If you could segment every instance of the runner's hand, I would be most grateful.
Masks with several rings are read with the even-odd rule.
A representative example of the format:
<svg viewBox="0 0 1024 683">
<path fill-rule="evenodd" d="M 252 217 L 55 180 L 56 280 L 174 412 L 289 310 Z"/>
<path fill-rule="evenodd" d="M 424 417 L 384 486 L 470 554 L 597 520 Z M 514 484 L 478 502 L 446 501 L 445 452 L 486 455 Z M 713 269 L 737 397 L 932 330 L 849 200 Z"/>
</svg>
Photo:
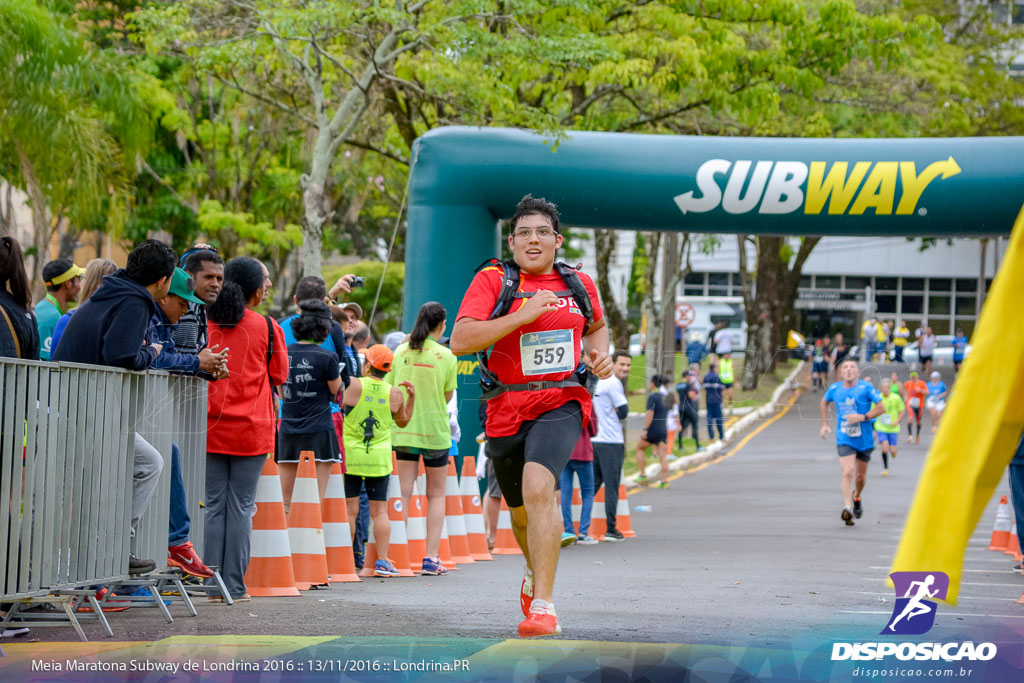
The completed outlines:
<svg viewBox="0 0 1024 683">
<path fill-rule="evenodd" d="M 406 389 L 408 395 L 411 397 L 415 395 L 415 390 L 414 386 L 411 382 L 407 381 L 401 381 L 398 386 L 403 387 Z"/>
<path fill-rule="evenodd" d="M 548 290 L 541 290 L 527 300 L 523 307 L 518 312 L 519 316 L 523 319 L 523 324 L 528 324 L 534 321 L 545 313 L 554 311 L 558 309 L 559 298 L 552 292 Z"/>
<path fill-rule="evenodd" d="M 584 354 L 583 361 L 587 368 L 601 379 L 610 378 L 613 364 L 611 359 L 608 353 L 593 349 L 588 356 Z"/>
<path fill-rule="evenodd" d="M 157 355 L 158 357 L 162 351 L 163 347 L 163 345 L 158 343 L 154 343 L 149 345 L 151 346 L 151 347 L 156 349 Z"/>
<path fill-rule="evenodd" d="M 823 424 L 820 430 L 820 436 L 822 439 L 826 439 L 828 434 L 832 432 L 832 430 L 830 426 L 826 424 Z"/>
<path fill-rule="evenodd" d="M 857 423 L 866 421 L 866 415 L 862 414 L 851 413 L 846 415 L 845 418 L 846 422 L 851 423 Z"/>
</svg>

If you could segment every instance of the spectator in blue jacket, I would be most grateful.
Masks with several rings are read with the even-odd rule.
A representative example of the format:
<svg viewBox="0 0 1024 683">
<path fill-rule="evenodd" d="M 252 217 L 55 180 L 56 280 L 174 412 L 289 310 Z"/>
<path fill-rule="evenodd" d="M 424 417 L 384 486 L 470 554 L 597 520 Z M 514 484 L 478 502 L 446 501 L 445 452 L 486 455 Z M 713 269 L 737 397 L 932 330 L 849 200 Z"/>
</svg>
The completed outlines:
<svg viewBox="0 0 1024 683">
<path fill-rule="evenodd" d="M 157 309 L 156 301 L 168 296 L 177 256 L 168 245 L 155 240 L 145 240 L 128 255 L 126 268 L 104 278 L 100 287 L 68 322 L 59 345 L 54 351 L 52 361 L 110 366 L 135 371 L 147 370 L 162 352 L 162 344 L 147 341 L 150 322 Z M 132 482 L 130 530 L 133 536 L 138 522 L 147 509 L 156 490 L 164 462 L 160 453 L 139 434 L 135 432 Z M 138 558 L 129 553 L 128 571 L 135 575 L 155 569 L 155 561 Z"/>
</svg>

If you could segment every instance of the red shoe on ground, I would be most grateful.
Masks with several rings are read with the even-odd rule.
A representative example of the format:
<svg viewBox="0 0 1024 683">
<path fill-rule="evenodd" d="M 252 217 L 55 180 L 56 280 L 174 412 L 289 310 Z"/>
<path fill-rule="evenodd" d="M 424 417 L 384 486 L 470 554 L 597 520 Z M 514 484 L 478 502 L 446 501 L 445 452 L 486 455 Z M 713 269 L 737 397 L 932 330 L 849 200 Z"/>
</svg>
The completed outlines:
<svg viewBox="0 0 1024 683">
<path fill-rule="evenodd" d="M 168 550 L 169 555 L 168 564 L 180 568 L 189 574 L 203 578 L 209 578 L 213 577 L 214 573 L 210 568 L 205 565 L 195 552 L 191 542 L 186 542 L 179 545 L 169 547 Z"/>
<path fill-rule="evenodd" d="M 525 638 L 555 635 L 561 634 L 561 630 L 558 622 L 557 616 L 550 610 L 538 608 L 539 609 L 532 609 L 523 621 L 519 624 L 518 631 L 519 636 Z"/>
</svg>

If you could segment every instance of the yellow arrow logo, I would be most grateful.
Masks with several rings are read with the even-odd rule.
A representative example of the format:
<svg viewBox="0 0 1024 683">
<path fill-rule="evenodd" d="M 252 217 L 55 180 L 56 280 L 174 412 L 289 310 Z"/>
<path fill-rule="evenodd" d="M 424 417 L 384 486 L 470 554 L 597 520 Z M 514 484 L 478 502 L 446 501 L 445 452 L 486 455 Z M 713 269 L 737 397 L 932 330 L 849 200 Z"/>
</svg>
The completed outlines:
<svg viewBox="0 0 1024 683">
<path fill-rule="evenodd" d="M 916 174 L 915 162 L 900 162 L 900 172 L 903 188 L 903 193 L 896 210 L 896 215 L 908 215 L 913 213 L 923 192 L 932 181 L 941 176 L 941 179 L 946 179 L 960 173 L 962 170 L 953 157 L 949 156 L 947 160 L 934 162 L 928 165 L 920 175 Z"/>
</svg>

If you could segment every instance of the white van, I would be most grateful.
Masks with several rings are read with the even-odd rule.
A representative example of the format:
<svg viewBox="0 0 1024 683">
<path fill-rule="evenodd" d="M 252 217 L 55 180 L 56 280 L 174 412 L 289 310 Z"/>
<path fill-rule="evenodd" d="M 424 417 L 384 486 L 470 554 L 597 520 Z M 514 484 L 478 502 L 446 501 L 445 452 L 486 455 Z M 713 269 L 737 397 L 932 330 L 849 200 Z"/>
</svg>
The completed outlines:
<svg viewBox="0 0 1024 683">
<path fill-rule="evenodd" d="M 690 304 L 694 309 L 694 321 L 686 328 L 686 342 L 696 341 L 705 344 L 710 332 L 719 321 L 726 322 L 726 331 L 733 336 L 733 352 L 737 355 L 742 355 L 746 346 L 747 338 L 747 326 L 742 297 L 681 296 L 677 298 L 677 304 Z"/>
</svg>

